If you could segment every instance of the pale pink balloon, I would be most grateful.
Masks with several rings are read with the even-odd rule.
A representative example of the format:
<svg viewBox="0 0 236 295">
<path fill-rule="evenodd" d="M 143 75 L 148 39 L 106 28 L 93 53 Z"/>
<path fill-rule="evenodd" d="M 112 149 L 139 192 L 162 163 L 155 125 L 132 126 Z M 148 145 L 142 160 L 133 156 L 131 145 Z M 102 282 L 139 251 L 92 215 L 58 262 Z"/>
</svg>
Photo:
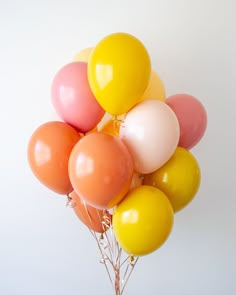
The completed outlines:
<svg viewBox="0 0 236 295">
<path fill-rule="evenodd" d="M 178 145 L 186 149 L 190 149 L 196 145 L 200 140 L 203 136 L 205 132 L 207 124 L 207 114 L 201 102 L 196 98 L 190 95 L 186 94 L 177 94 L 169 97 L 166 102 L 175 113 L 179 122 L 180 128 L 180 137 Z"/>
<path fill-rule="evenodd" d="M 83 62 L 73 62 L 64 66 L 56 75 L 53 81 L 51 95 L 52 93 L 52 102 L 56 111 L 61 118 L 67 123 L 71 125 L 83 133 L 87 132 L 94 128 L 100 121 L 104 115 L 104 111 L 98 103 L 91 90 L 88 82 L 87 73 L 87 63 Z"/>
<path fill-rule="evenodd" d="M 150 173 L 156 170 L 169 160 L 176 148 L 179 140 L 179 126 L 178 121 L 174 113 L 169 106 L 162 102 L 157 100 L 147 100 L 140 103 L 128 112 L 120 128 L 120 136 L 128 148 L 133 158 L 135 169 L 136 172 L 143 173 Z"/>
</svg>

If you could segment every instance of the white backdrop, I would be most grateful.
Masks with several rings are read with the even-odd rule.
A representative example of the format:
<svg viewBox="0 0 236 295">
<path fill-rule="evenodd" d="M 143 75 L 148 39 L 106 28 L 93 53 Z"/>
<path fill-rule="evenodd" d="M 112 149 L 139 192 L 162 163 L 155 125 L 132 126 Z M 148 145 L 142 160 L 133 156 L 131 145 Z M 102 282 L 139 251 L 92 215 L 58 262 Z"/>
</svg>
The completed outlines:
<svg viewBox="0 0 236 295">
<path fill-rule="evenodd" d="M 86 47 L 92 46 L 107 34 L 119 31 L 131 33 L 143 41 L 151 56 L 153 67 L 160 75 L 166 87 L 167 95 L 184 92 L 194 95 L 204 104 L 208 114 L 208 127 L 204 138 L 193 151 L 199 162 L 202 172 L 201 188 L 193 202 L 184 210 L 176 214 L 173 232 L 167 242 L 155 253 L 141 258 L 128 284 L 126 294 L 197 295 L 209 295 L 236 294 L 235 275 L 236 256 L 235 252 L 236 244 L 235 215 L 236 203 L 235 152 L 236 148 L 235 131 L 235 113 L 236 23 L 235 18 L 236 4 L 235 0 L 155 0 L 151 1 L 73 0 L 10 1 L 0 0 L 0 7 L 0 110 L 1 114 L 0 191 L 0 295 L 46 295 L 113 294 L 107 275 L 99 260 L 97 247 L 87 230 L 78 220 L 70 209 L 65 207 L 65 198 L 57 195 L 44 188 L 33 176 L 28 166 L 26 152 L 29 137 L 38 125 L 50 119 L 53 112 L 50 99 L 50 88 L 52 79 L 59 68 L 71 60 L 76 52 Z"/>
</svg>

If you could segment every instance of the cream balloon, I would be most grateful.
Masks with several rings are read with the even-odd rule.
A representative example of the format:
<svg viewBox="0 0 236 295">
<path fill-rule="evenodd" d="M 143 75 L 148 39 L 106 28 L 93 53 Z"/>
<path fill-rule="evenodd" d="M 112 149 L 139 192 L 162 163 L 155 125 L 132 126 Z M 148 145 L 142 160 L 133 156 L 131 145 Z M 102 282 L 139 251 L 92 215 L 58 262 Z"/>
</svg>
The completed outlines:
<svg viewBox="0 0 236 295">
<path fill-rule="evenodd" d="M 134 163 L 135 171 L 144 174 L 151 173 L 159 168 L 168 161 L 174 152 L 178 144 L 180 132 L 179 124 L 175 114 L 168 105 L 158 100 L 145 100 L 137 105 L 127 113 L 120 128 L 120 137 L 126 145 L 133 159 Z"/>
</svg>

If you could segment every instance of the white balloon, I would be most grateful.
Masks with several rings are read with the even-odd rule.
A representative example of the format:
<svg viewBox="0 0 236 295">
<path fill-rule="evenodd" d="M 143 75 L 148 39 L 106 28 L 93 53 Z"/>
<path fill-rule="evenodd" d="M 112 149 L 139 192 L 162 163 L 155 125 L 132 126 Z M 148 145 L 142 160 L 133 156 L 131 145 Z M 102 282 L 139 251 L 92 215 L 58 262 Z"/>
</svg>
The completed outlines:
<svg viewBox="0 0 236 295">
<path fill-rule="evenodd" d="M 175 114 L 172 110 L 166 103 L 156 100 L 147 100 L 138 104 L 128 112 L 120 127 L 120 136 L 121 138 L 128 148 L 133 159 L 136 173 L 137 172 L 145 174 L 155 171 L 168 161 L 174 152 L 178 144 L 180 133 L 179 123 Z"/>
</svg>

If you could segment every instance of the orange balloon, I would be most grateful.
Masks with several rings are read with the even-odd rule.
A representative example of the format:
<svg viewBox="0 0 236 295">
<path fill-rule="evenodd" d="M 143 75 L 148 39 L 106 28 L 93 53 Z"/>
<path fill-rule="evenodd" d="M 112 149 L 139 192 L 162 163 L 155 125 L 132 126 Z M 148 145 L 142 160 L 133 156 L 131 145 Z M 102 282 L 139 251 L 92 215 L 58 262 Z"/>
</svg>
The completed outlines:
<svg viewBox="0 0 236 295">
<path fill-rule="evenodd" d="M 91 206 L 87 205 L 74 191 L 69 195 L 72 199 L 73 209 L 78 218 L 88 227 L 92 230 L 96 232 L 102 233 L 104 232 L 110 227 L 111 223 L 111 215 L 108 213 L 104 212 L 104 210 L 100 210 Z"/>
<path fill-rule="evenodd" d="M 118 137 L 119 135 L 119 129 L 122 122 L 123 121 L 117 120 L 119 119 L 115 119 L 111 118 L 113 119 L 109 119 L 102 127 L 100 131 L 107 134 L 111 134 L 110 135 Z"/>
<path fill-rule="evenodd" d="M 102 209 L 112 208 L 122 200 L 128 191 L 130 186 L 133 174 L 133 165 L 132 158 L 122 140 L 105 133 L 100 132 L 89 134 L 82 138 L 74 148 L 69 159 L 69 174 L 72 185 L 76 193 L 90 205 L 97 208 Z"/>
<path fill-rule="evenodd" d="M 81 136 L 74 128 L 64 122 L 52 121 L 53 122 L 48 122 L 38 127 L 32 135 L 28 144 L 28 161 L 32 171 L 39 180 L 42 183 L 50 189 L 60 194 L 68 194 L 73 190 L 68 173 L 68 162 L 71 151 L 75 144 L 80 140 Z"/>
</svg>

